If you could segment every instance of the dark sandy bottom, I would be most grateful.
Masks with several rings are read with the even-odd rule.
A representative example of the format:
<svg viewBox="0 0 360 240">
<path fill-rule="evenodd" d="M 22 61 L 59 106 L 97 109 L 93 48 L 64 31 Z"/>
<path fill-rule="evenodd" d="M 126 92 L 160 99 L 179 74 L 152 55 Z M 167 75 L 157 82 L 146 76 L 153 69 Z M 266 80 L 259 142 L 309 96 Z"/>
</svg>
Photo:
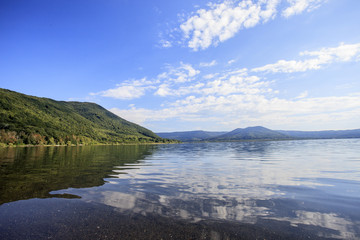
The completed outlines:
<svg viewBox="0 0 360 240">
<path fill-rule="evenodd" d="M 288 222 L 262 221 L 254 225 L 235 222 L 221 221 L 202 221 L 194 223 L 182 220 L 147 214 L 146 216 L 136 213 L 120 213 L 114 208 L 101 204 L 87 203 L 77 200 L 53 199 L 33 199 L 31 200 L 21 201 L 0 205 L 0 239 L 113 239 L 322 239 L 313 234 L 314 229 L 298 228 L 290 226 Z"/>
</svg>

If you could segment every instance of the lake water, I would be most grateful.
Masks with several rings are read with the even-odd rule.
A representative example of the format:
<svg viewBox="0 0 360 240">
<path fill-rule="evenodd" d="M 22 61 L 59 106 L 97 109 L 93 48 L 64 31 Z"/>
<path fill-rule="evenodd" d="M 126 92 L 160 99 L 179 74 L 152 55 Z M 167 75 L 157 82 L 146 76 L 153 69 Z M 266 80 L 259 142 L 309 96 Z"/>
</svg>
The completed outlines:
<svg viewBox="0 0 360 240">
<path fill-rule="evenodd" d="M 277 239 L 360 239 L 360 139 L 334 140 L 270 141 L 160 145 L 118 146 L 42 147 L 11 148 L 0 149 L 0 239 Z"/>
</svg>

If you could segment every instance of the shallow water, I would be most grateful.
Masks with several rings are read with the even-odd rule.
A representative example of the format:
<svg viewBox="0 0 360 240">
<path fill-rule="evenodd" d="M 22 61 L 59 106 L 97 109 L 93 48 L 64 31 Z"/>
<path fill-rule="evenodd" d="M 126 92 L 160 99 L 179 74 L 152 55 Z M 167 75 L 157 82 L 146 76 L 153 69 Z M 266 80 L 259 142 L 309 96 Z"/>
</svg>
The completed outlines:
<svg viewBox="0 0 360 240">
<path fill-rule="evenodd" d="M 308 239 L 325 238 L 360 239 L 360 139 L 338 140 L 268 141 L 163 145 L 123 146 L 41 147 L 0 149 L 1 176 L 0 201 L 0 239 L 22 239 L 25 235 L 29 239 L 49 238 L 62 239 L 66 238 L 131 239 L 255 239 Z"/>
</svg>

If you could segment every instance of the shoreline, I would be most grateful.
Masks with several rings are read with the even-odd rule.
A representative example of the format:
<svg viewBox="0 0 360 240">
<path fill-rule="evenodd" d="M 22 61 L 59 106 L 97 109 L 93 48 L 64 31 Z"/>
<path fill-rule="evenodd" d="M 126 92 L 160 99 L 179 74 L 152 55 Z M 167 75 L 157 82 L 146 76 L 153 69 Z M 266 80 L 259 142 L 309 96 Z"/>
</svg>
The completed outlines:
<svg viewBox="0 0 360 240">
<path fill-rule="evenodd" d="M 179 144 L 185 144 L 208 143 L 221 143 L 226 142 L 230 143 L 243 142 L 260 142 L 283 141 L 292 141 L 315 140 L 333 140 L 356 139 L 360 139 L 360 138 L 356 137 L 352 137 L 354 138 L 304 138 L 282 139 L 249 139 L 239 140 L 217 141 L 186 141 L 174 140 L 174 142 L 162 143 L 148 142 L 150 143 L 104 143 L 86 144 L 82 144 L 60 145 L 34 145 L 30 144 L 24 145 L 5 145 L 0 144 L 0 149 L 2 148 L 31 147 L 66 147 L 89 146 L 117 146 L 124 145 L 122 146 L 129 145 L 156 145 Z"/>
<path fill-rule="evenodd" d="M 168 143 L 128 143 L 110 144 L 103 143 L 95 144 L 80 144 L 62 145 L 33 145 L 29 144 L 25 145 L 5 145 L 7 146 L 0 145 L 0 149 L 3 148 L 14 148 L 21 147 L 19 148 L 26 147 L 73 147 L 92 146 L 112 146 L 131 145 L 158 145 L 175 144 L 184 143 L 182 142 L 170 142 Z"/>
</svg>

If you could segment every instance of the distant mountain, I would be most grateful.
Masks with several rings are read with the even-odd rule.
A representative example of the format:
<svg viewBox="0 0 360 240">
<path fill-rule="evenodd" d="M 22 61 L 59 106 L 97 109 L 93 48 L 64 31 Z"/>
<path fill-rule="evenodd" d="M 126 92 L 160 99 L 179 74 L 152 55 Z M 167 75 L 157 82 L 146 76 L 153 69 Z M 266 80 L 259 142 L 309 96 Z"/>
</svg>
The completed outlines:
<svg viewBox="0 0 360 240">
<path fill-rule="evenodd" d="M 255 126 L 257 127 L 239 128 L 229 132 L 219 132 L 195 131 L 176 132 L 162 133 L 158 133 L 159 136 L 165 138 L 174 139 L 186 142 L 197 141 L 233 141 L 256 140 L 277 140 L 300 139 L 321 139 L 344 138 L 360 138 L 360 129 L 349 130 L 327 131 L 296 131 L 274 130 L 259 126 Z"/>
<path fill-rule="evenodd" d="M 258 139 L 267 140 L 286 139 L 290 139 L 291 137 L 285 134 L 272 130 L 263 127 L 257 126 L 258 127 L 239 128 L 234 130 L 230 132 L 223 132 L 197 131 L 171 132 L 167 133 L 156 133 L 161 137 L 165 138 L 174 139 L 186 142 L 197 141 L 228 141 L 249 140 L 253 140 Z"/>
<path fill-rule="evenodd" d="M 31 96 L 0 88 L 0 143 L 13 144 L 55 144 L 98 143 L 115 143 L 138 142 L 161 142 L 165 141 L 150 130 L 125 120 L 110 112 L 95 103 L 79 102 L 71 102 L 57 101 L 50 99 Z"/>
<path fill-rule="evenodd" d="M 289 136 L 293 138 L 302 139 L 322 139 L 343 138 L 360 138 L 360 129 L 356 129 L 352 130 L 340 130 L 320 131 L 293 131 L 277 130 L 277 132 L 288 135 Z"/>
<path fill-rule="evenodd" d="M 257 127 L 239 128 L 225 134 L 210 139 L 208 140 L 215 141 L 229 141 L 248 140 L 273 140 L 288 139 L 292 138 L 287 135 L 282 133 L 259 126 L 255 126 Z"/>
<path fill-rule="evenodd" d="M 218 132 L 204 131 L 198 130 L 200 131 L 189 131 L 179 132 L 157 133 L 157 135 L 163 138 L 171 139 L 175 139 L 181 141 L 187 142 L 196 141 L 200 141 L 219 136 L 226 133 L 227 132 Z"/>
</svg>

